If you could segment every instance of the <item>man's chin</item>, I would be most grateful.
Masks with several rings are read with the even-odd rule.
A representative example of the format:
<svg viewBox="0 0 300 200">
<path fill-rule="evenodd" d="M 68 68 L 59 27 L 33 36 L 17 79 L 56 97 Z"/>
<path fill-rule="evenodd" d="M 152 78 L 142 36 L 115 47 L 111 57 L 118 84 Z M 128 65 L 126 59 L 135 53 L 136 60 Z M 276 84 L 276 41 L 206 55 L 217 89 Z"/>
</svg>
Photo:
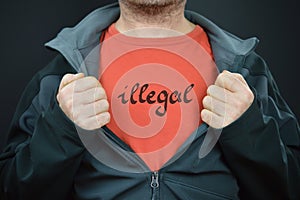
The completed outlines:
<svg viewBox="0 0 300 200">
<path fill-rule="evenodd" d="M 121 3 L 128 8 L 126 9 L 132 10 L 134 13 L 139 14 L 145 16 L 158 16 L 164 14 L 170 13 L 179 8 L 187 1 L 185 0 L 120 0 L 120 4 Z"/>
<path fill-rule="evenodd" d="M 161 6 L 165 7 L 168 6 L 177 5 L 182 3 L 186 0 L 120 0 L 120 2 L 122 2 L 128 5 L 141 6 Z"/>
</svg>

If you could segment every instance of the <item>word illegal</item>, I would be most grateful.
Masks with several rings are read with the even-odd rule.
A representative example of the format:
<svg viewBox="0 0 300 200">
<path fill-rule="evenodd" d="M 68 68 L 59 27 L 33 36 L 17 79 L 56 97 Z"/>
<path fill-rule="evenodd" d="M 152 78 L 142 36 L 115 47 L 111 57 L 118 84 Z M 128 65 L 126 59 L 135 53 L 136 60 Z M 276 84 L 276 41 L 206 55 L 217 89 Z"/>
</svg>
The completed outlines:
<svg viewBox="0 0 300 200">
<path fill-rule="evenodd" d="M 167 111 L 168 105 L 168 103 L 172 104 L 184 102 L 185 103 L 189 103 L 193 100 L 192 99 L 188 99 L 188 94 L 190 93 L 194 86 L 194 84 L 190 84 L 185 90 L 183 93 L 176 90 L 174 92 L 170 93 L 168 91 L 164 90 L 160 91 L 159 93 L 155 91 L 148 91 L 149 84 L 145 84 L 140 87 L 140 83 L 136 83 L 131 89 L 130 93 L 130 97 L 126 96 L 126 91 L 122 93 L 117 97 L 122 99 L 121 100 L 122 104 L 126 104 L 129 102 L 132 104 L 137 104 L 138 102 L 142 104 L 146 103 L 151 104 L 159 103 L 163 103 L 163 108 L 162 110 L 162 106 L 159 106 L 156 111 L 156 115 L 160 116 L 161 117 L 165 115 Z M 134 94 L 138 94 L 138 98 L 134 99 Z M 127 86 L 126 85 L 125 90 L 129 87 Z"/>
</svg>

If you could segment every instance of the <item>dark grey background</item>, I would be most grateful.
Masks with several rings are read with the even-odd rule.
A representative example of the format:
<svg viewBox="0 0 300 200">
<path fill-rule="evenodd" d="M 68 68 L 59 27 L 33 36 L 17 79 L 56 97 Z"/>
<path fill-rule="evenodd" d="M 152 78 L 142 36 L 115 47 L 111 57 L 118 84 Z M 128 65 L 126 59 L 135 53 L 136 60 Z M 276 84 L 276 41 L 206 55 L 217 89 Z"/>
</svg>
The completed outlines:
<svg viewBox="0 0 300 200">
<path fill-rule="evenodd" d="M 87 14 L 94 9 L 98 7 L 116 1 L 108 0 L 68 0 L 60 1 L 56 0 L 50 1 L 29 0 L 25 1 L 18 0 L 16 1 L 1 1 L 0 6 L 0 59 L 1 72 L 0 85 L 1 96 L 0 111 L 0 150 L 17 103 L 23 89 L 34 74 L 48 63 L 53 58 L 54 53 L 44 48 L 43 44 L 52 38 L 64 27 L 74 25 Z M 243 38 L 257 36 L 261 41 L 257 51 L 265 58 L 278 84 L 282 94 L 296 115 L 300 118 L 300 108 L 299 104 L 300 100 L 299 79 L 300 64 L 298 63 L 299 53 L 298 49 L 300 44 L 299 39 L 300 31 L 298 27 L 300 23 L 300 14 L 296 0 L 254 0 L 250 1 L 230 0 L 188 0 L 187 8 L 196 11 L 207 17 L 225 29 Z"/>
</svg>

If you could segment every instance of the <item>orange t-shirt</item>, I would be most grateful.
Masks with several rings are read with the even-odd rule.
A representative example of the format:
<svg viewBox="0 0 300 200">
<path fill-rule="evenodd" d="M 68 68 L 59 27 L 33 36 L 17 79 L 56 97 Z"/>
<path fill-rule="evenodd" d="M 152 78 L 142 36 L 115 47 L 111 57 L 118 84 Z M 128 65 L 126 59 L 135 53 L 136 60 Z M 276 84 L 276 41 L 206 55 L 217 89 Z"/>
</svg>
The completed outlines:
<svg viewBox="0 0 300 200">
<path fill-rule="evenodd" d="M 194 30 L 186 35 L 177 36 L 165 38 L 140 38 L 127 36 L 119 33 L 114 24 L 107 29 L 104 35 L 101 45 L 99 79 L 106 92 L 110 107 L 109 111 L 112 117 L 110 123 L 106 125 L 112 132 L 132 148 L 134 152 L 138 154 L 152 171 L 158 170 L 172 158 L 183 144 L 192 134 L 202 122 L 200 117 L 200 113 L 202 109 L 202 100 L 206 93 L 207 87 L 214 82 L 218 72 L 214 62 L 211 48 L 206 34 L 200 26 L 196 26 Z"/>
</svg>

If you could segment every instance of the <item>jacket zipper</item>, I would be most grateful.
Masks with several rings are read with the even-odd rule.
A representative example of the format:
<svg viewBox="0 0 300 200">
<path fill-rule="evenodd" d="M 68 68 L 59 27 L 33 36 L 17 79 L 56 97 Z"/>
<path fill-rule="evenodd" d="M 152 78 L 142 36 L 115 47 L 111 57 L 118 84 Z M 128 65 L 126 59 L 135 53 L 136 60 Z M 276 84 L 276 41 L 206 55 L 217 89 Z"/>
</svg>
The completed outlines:
<svg viewBox="0 0 300 200">
<path fill-rule="evenodd" d="M 160 184 L 159 177 L 160 179 L 159 171 L 155 171 L 151 173 L 151 181 L 150 186 L 152 190 L 152 195 L 151 200 L 159 200 L 159 190 Z M 127 144 L 122 141 L 117 140 L 113 135 L 113 133 L 111 133 L 108 131 L 102 128 L 102 129 L 107 137 L 111 138 L 110 139 L 121 147 L 132 152 L 134 151 L 127 145 Z M 196 135 L 194 139 L 193 140 L 197 139 L 200 136 L 206 131 L 208 130 L 208 126 L 204 124 L 203 124 L 199 127 L 198 127 Z M 141 168 L 142 167 L 149 170 L 149 169 L 143 162 L 140 158 L 139 156 L 135 156 L 134 160 L 132 161 L 136 163 L 136 160 L 139 164 Z"/>
<path fill-rule="evenodd" d="M 150 185 L 152 189 L 152 196 L 151 200 L 155 200 L 159 199 L 159 173 L 158 171 L 154 171 L 151 175 L 151 183 Z"/>
<path fill-rule="evenodd" d="M 159 171 L 155 171 L 151 173 L 151 181 L 150 185 L 152 190 L 152 196 L 151 200 L 159 200 L 159 195 L 160 179 L 159 181 L 160 176 Z M 196 135 L 197 134 L 194 139 L 201 136 L 202 134 L 208 130 L 208 126 L 206 124 L 202 124 L 200 127 L 198 127 Z"/>
</svg>

